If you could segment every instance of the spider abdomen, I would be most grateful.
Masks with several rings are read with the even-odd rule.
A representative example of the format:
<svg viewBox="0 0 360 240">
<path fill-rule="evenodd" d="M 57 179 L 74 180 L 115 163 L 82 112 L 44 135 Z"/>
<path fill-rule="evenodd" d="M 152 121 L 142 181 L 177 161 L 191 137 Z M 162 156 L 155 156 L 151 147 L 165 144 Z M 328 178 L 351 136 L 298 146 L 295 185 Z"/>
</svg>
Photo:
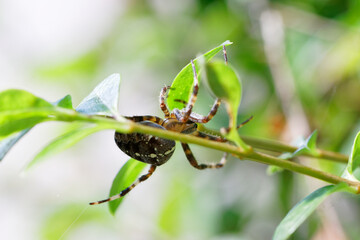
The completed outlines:
<svg viewBox="0 0 360 240">
<path fill-rule="evenodd" d="M 125 153 L 131 157 L 139 161 L 150 164 L 158 166 L 163 164 L 169 160 L 173 153 L 175 149 L 175 141 L 154 136 L 148 134 L 138 133 L 122 134 L 124 133 L 115 132 L 115 141 L 118 147 Z M 158 128 L 165 129 L 165 128 L 155 123 L 148 121 L 143 121 L 138 123 L 145 125 Z"/>
</svg>

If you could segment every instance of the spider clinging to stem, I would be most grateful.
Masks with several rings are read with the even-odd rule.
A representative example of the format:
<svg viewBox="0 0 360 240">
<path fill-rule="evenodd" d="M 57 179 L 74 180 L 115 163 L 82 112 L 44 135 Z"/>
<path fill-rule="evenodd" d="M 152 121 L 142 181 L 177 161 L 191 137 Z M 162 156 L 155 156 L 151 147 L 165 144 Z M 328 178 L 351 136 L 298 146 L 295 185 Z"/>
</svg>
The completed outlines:
<svg viewBox="0 0 360 240">
<path fill-rule="evenodd" d="M 161 89 L 159 100 L 160 102 L 160 107 L 164 114 L 164 119 L 154 116 L 147 115 L 145 116 L 134 116 L 124 117 L 130 120 L 145 125 L 170 131 L 179 132 L 185 134 L 190 134 L 198 137 L 221 142 L 226 142 L 227 140 L 220 137 L 206 134 L 197 130 L 197 123 L 207 123 L 214 117 L 221 103 L 220 99 L 216 99 L 208 115 L 204 116 L 192 112 L 197 97 L 199 86 L 198 78 L 194 62 L 191 60 L 194 81 L 192 94 L 184 109 L 177 109 L 169 110 L 166 104 L 167 91 L 171 88 L 166 86 Z M 154 136 L 142 133 L 134 133 L 124 134 L 119 132 L 115 132 L 115 141 L 117 145 L 124 153 L 137 160 L 151 165 L 147 173 L 141 176 L 132 184 L 118 194 L 103 200 L 90 203 L 90 205 L 95 205 L 115 200 L 125 195 L 141 182 L 145 181 L 152 175 L 156 168 L 169 160 L 174 152 L 175 148 L 175 141 Z M 199 164 L 195 158 L 187 143 L 180 143 L 190 164 L 194 167 L 201 170 L 208 168 L 219 168 L 223 167 L 226 161 L 227 154 L 225 152 L 219 163 Z M 227 62 L 227 56 L 225 46 L 223 46 L 223 51 L 226 64 Z M 240 125 L 241 126 L 250 120 L 251 118 Z"/>
</svg>

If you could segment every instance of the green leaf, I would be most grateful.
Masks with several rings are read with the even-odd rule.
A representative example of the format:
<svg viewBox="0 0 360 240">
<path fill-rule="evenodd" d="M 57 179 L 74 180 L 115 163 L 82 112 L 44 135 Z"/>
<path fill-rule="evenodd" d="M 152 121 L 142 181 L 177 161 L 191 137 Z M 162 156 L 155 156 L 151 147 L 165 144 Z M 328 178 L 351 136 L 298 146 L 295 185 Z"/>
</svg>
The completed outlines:
<svg viewBox="0 0 360 240">
<path fill-rule="evenodd" d="M 49 115 L 52 115 L 56 108 L 50 103 L 41 98 L 37 97 L 29 92 L 23 90 L 19 90 L 11 89 L 0 93 L 0 139 L 22 130 L 30 128 L 39 123 L 45 121 L 49 119 Z"/>
<path fill-rule="evenodd" d="M 189 63 L 179 72 L 172 83 L 171 88 L 169 92 L 167 100 L 167 104 L 170 110 L 172 110 L 176 108 L 179 109 L 185 108 L 182 102 L 188 102 L 189 99 L 192 92 L 193 82 L 193 71 L 191 63 Z M 225 42 L 215 48 L 214 48 L 202 55 L 193 60 L 196 67 L 196 70 L 199 76 L 199 64 L 198 62 L 200 58 L 204 58 L 206 61 L 210 61 L 218 52 L 222 51 L 224 45 L 227 46 L 233 44 L 229 41 L 225 41 Z M 200 82 L 200 77 L 199 80 Z"/>
<path fill-rule="evenodd" d="M 300 144 L 299 148 L 292 154 L 293 156 L 294 157 L 305 153 L 309 153 L 315 156 L 318 156 L 319 154 L 316 147 L 317 136 L 318 134 L 316 129 L 306 140 L 301 143 Z"/>
<path fill-rule="evenodd" d="M 237 131 L 237 118 L 238 110 L 241 98 L 242 90 L 241 84 L 237 75 L 232 67 L 221 61 L 215 61 L 210 63 L 206 64 L 206 73 L 208 85 L 212 92 L 219 98 L 225 102 L 227 110 L 229 117 L 229 130 L 225 136 L 228 139 L 236 143 L 237 145 L 245 150 L 250 149 L 242 140 L 239 135 Z"/>
<path fill-rule="evenodd" d="M 239 78 L 232 67 L 222 61 L 217 61 L 211 62 L 206 64 L 206 68 L 207 80 L 209 86 L 212 92 L 219 98 L 227 102 L 232 108 L 236 109 L 236 113 L 237 115 L 237 110 L 240 103 L 241 97 L 241 92 L 242 90 Z"/>
<path fill-rule="evenodd" d="M 329 185 L 321 188 L 315 191 L 309 195 L 293 207 L 292 209 L 285 217 L 277 227 L 273 236 L 273 240 L 284 240 L 289 238 L 296 230 L 315 210 L 325 199 L 329 195 L 336 192 L 345 192 L 347 191 L 352 192 L 352 188 L 345 183 L 340 183 L 336 185 Z"/>
<path fill-rule="evenodd" d="M 36 239 L 47 240 L 63 240 L 72 238 L 71 234 L 84 225 L 87 224 L 91 225 L 91 223 L 102 224 L 106 225 L 106 221 L 107 217 L 99 208 L 90 208 L 86 207 L 82 204 L 70 204 L 63 206 L 57 207 L 50 215 L 46 217 L 45 221 L 40 225 L 40 236 L 42 237 Z"/>
<path fill-rule="evenodd" d="M 95 87 L 93 91 L 77 106 L 76 111 L 82 113 L 90 115 L 100 115 L 113 116 L 118 117 L 118 102 L 119 96 L 120 78 L 120 74 L 112 74 Z"/>
<path fill-rule="evenodd" d="M 355 169 L 360 166 L 360 131 L 355 138 L 352 148 L 352 151 L 349 160 L 347 170 L 352 174 Z"/>
<path fill-rule="evenodd" d="M 7 153 L 23 136 L 30 131 L 31 127 L 20 132 L 10 136 L 1 141 L 0 142 L 0 161 L 4 158 Z M 72 96 L 68 95 L 54 103 L 53 105 L 65 108 L 72 109 L 72 104 L 71 97 Z"/>
<path fill-rule="evenodd" d="M 344 172 L 342 176 L 343 177 L 348 179 L 351 180 L 356 181 L 360 180 L 356 178 L 353 174 L 357 167 L 358 168 L 360 165 L 360 133 L 359 131 L 354 140 L 354 141 L 348 163 L 347 167 Z"/>
<path fill-rule="evenodd" d="M 141 162 L 134 159 L 129 159 L 121 168 L 120 170 L 113 181 L 109 196 L 113 196 L 120 193 L 120 192 L 128 187 L 137 179 L 144 168 L 147 164 Z M 111 214 L 115 215 L 116 212 L 120 204 L 123 200 L 124 197 L 117 199 L 109 202 L 109 209 L 111 213 Z"/>
<path fill-rule="evenodd" d="M 96 75 L 97 72 L 103 61 L 102 62 L 103 51 L 100 49 L 94 49 L 82 55 L 75 59 L 68 61 L 55 64 L 46 65 L 42 65 L 40 69 L 36 69 L 36 74 L 40 77 L 47 80 L 47 81 L 52 80 L 58 80 L 63 82 L 66 81 L 72 81 L 77 78 L 85 78 Z"/>
<path fill-rule="evenodd" d="M 23 90 L 11 89 L 1 92 L 0 93 L 0 114 L 12 110 L 16 110 L 33 108 L 52 107 L 52 104 L 48 102 L 41 98 L 35 96 L 35 95 Z"/>
<path fill-rule="evenodd" d="M 61 99 L 54 103 L 54 105 L 60 107 L 68 109 L 73 109 L 72 103 L 72 99 L 70 95 L 66 95 L 65 97 Z"/>
<path fill-rule="evenodd" d="M 191 190 L 186 182 L 181 178 L 177 177 L 173 177 L 168 191 L 162 200 L 161 208 L 159 209 L 158 226 L 162 232 L 166 233 L 167 237 L 170 239 L 178 239 L 182 232 L 183 227 L 181 223 L 180 219 L 184 219 L 186 210 L 186 207 L 190 205 L 193 206 L 193 204 L 190 199 L 191 194 Z"/>
<path fill-rule="evenodd" d="M 81 140 L 89 135 L 102 130 L 107 129 L 107 127 L 103 125 L 91 125 L 93 126 L 88 126 L 77 129 L 75 129 L 71 128 L 68 132 L 58 137 L 41 150 L 28 165 L 27 168 L 28 169 L 40 162 L 46 157 L 52 154 L 54 154 L 64 150 L 74 145 Z M 74 126 L 79 126 L 77 122 Z"/>
</svg>

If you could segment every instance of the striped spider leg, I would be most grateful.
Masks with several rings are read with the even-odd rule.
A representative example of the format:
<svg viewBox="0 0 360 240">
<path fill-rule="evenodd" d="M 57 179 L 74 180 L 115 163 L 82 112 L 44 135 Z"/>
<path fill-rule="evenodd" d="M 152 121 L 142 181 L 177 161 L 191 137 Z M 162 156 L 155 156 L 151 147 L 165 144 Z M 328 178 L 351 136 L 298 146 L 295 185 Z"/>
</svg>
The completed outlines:
<svg viewBox="0 0 360 240">
<path fill-rule="evenodd" d="M 193 61 L 191 61 L 193 71 L 194 81 L 193 91 L 191 95 L 190 99 L 185 108 L 181 110 L 177 109 L 170 111 L 165 103 L 167 91 L 170 87 L 165 86 L 161 90 L 159 99 L 160 101 L 160 107 L 164 114 L 164 119 L 154 116 L 138 116 L 124 117 L 130 120 L 148 126 L 181 133 L 195 135 L 193 136 L 204 138 L 215 141 L 226 142 L 227 140 L 220 137 L 212 136 L 201 132 L 197 130 L 197 123 L 207 123 L 215 116 L 220 104 L 220 100 L 216 99 L 208 115 L 202 116 L 192 112 L 193 107 L 196 101 L 198 92 L 199 85 L 195 66 Z M 158 166 L 162 165 L 170 159 L 175 149 L 175 141 L 141 133 L 134 133 L 124 134 L 119 132 L 115 132 L 115 141 L 117 145 L 124 153 L 137 160 L 151 165 L 147 173 L 143 175 L 131 185 L 118 194 L 103 200 L 90 203 L 90 205 L 94 205 L 99 204 L 117 199 L 127 194 L 136 186 L 150 177 Z M 182 147 L 189 162 L 192 166 L 198 169 L 215 168 L 220 168 L 225 164 L 227 154 L 225 153 L 220 162 L 211 164 L 198 164 L 187 143 L 181 143 Z M 227 61 L 226 52 L 224 46 L 224 53 L 225 61 Z"/>
</svg>

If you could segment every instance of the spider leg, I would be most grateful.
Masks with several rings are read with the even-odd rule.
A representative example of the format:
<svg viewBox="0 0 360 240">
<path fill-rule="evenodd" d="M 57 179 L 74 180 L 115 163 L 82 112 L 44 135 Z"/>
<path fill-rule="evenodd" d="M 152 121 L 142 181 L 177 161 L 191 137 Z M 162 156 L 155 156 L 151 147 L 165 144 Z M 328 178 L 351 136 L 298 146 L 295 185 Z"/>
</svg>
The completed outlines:
<svg viewBox="0 0 360 240">
<path fill-rule="evenodd" d="M 217 136 L 210 135 L 199 131 L 196 131 L 192 133 L 192 135 L 198 137 L 214 141 L 222 142 L 226 142 L 229 141 L 221 137 Z"/>
<path fill-rule="evenodd" d="M 190 120 L 194 121 L 192 122 L 202 123 L 206 123 L 210 121 L 215 115 L 216 114 L 221 102 L 221 100 L 217 98 L 214 103 L 208 115 L 206 116 L 202 116 L 200 115 L 196 117 L 189 116 Z M 227 53 L 226 50 L 225 45 L 223 45 L 223 53 L 226 66 L 228 63 Z M 196 75 L 196 72 L 195 73 Z"/>
<path fill-rule="evenodd" d="M 190 114 L 189 119 L 194 122 L 199 123 L 206 123 L 210 121 L 215 115 L 216 114 L 219 107 L 221 103 L 221 100 L 217 98 L 214 103 L 210 111 L 207 116 L 203 116 L 198 114 Z"/>
<path fill-rule="evenodd" d="M 166 95 L 167 90 L 171 87 L 168 86 L 164 86 L 161 91 L 160 94 L 159 98 L 160 106 L 161 110 L 164 112 L 165 118 L 166 118 L 170 117 L 170 113 L 168 108 L 167 107 L 165 103 Z"/>
<path fill-rule="evenodd" d="M 112 201 L 116 199 L 120 198 L 124 196 L 128 193 L 136 186 L 140 183 L 146 180 L 152 175 L 156 168 L 156 166 L 155 165 L 151 165 L 150 170 L 149 168 L 148 173 L 143 175 L 139 178 L 131 185 L 122 191 L 118 194 L 106 199 L 94 202 L 88 203 L 91 205 L 96 205 L 107 202 Z"/>
<path fill-rule="evenodd" d="M 226 159 L 228 154 L 226 153 L 225 152 L 219 163 L 202 164 L 198 164 L 198 163 L 193 154 L 188 144 L 184 143 L 181 143 L 182 147 L 189 162 L 192 166 L 200 170 L 202 170 L 208 168 L 212 168 L 212 169 L 216 168 L 220 168 L 224 166 L 226 162 Z"/>
<path fill-rule="evenodd" d="M 134 122 L 148 121 L 156 123 L 160 125 L 164 122 L 164 120 L 158 117 L 149 115 L 145 115 L 143 116 L 125 116 L 125 118 Z"/>
<path fill-rule="evenodd" d="M 198 79 L 196 71 L 196 68 L 194 63 L 192 59 L 191 61 L 192 69 L 193 69 L 194 83 L 193 90 L 192 94 L 183 114 L 184 115 L 177 116 L 178 120 L 181 122 L 187 122 L 189 118 L 192 111 L 194 105 L 196 101 L 199 87 Z"/>
<path fill-rule="evenodd" d="M 246 124 L 251 120 L 253 119 L 253 116 L 250 116 L 250 117 L 241 123 L 236 127 L 238 129 L 242 127 Z M 224 135 L 228 133 L 229 133 L 231 128 L 229 127 L 227 128 L 222 128 L 221 127 L 220 132 Z"/>
</svg>

